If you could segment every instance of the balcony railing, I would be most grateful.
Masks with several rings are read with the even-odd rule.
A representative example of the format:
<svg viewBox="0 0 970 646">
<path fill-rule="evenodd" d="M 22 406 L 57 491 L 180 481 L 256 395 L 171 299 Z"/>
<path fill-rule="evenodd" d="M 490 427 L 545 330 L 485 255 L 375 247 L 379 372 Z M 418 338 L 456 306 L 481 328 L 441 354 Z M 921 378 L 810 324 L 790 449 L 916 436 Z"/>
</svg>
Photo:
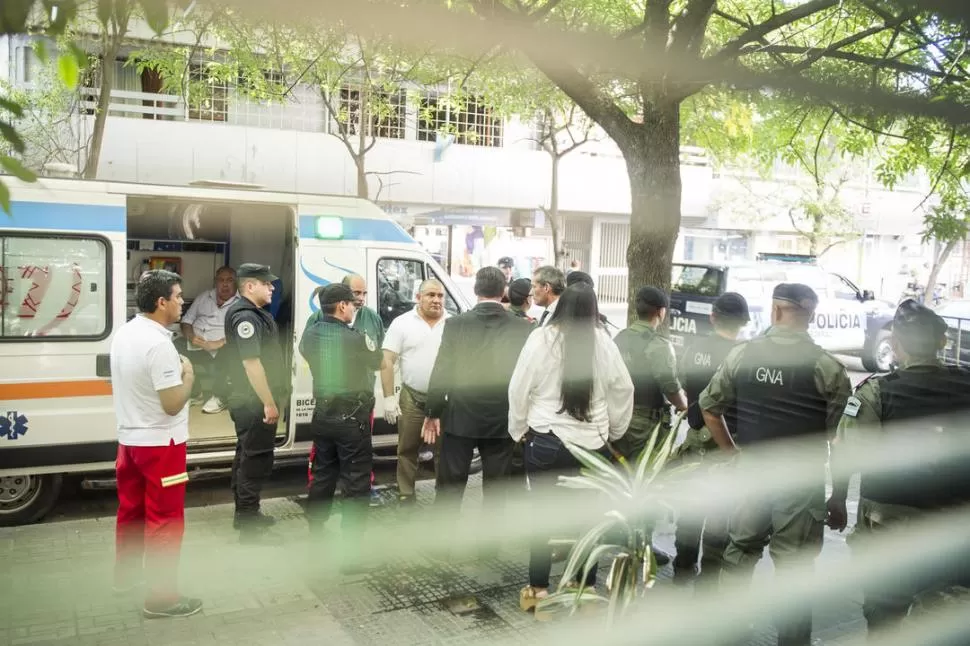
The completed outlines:
<svg viewBox="0 0 970 646">
<path fill-rule="evenodd" d="M 188 109 L 183 97 L 176 95 L 140 92 L 115 89 L 111 91 L 111 98 L 108 110 L 109 115 L 133 118 L 142 118 L 160 120 L 186 120 L 188 116 Z M 80 90 L 81 97 L 80 108 L 83 112 L 93 114 L 97 108 L 99 89 L 85 87 Z"/>
</svg>

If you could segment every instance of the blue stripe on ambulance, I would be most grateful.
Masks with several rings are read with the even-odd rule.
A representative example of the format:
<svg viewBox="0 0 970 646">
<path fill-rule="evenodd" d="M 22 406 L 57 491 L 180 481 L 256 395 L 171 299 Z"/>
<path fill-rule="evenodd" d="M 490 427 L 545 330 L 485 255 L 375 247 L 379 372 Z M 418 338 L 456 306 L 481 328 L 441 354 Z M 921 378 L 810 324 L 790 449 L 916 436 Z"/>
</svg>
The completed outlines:
<svg viewBox="0 0 970 646">
<path fill-rule="evenodd" d="M 19 201 L 13 201 L 10 214 L 0 217 L 0 230 L 37 230 L 54 231 L 59 230 L 96 233 L 113 232 L 124 232 L 126 228 L 126 208 L 121 206 Z"/>
</svg>

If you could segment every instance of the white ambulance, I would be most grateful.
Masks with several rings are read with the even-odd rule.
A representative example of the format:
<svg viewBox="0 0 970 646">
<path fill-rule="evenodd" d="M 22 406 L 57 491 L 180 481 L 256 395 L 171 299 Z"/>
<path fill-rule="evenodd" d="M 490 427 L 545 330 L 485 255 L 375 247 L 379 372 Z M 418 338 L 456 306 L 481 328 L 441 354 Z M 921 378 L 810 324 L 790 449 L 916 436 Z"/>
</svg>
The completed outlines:
<svg viewBox="0 0 970 646">
<path fill-rule="evenodd" d="M 309 425 L 313 403 L 310 371 L 296 349 L 307 319 L 319 308 L 312 296 L 316 287 L 341 280 L 348 273 L 361 274 L 368 282 L 367 304 L 380 314 L 385 324 L 412 307 L 422 279 L 437 278 L 446 286 L 446 309 L 454 315 L 471 307 L 440 265 L 374 203 L 353 197 L 270 192 L 246 186 L 204 182 L 194 186 L 169 186 L 42 178 L 32 185 L 3 176 L 12 197 L 12 214 L 0 213 L 0 513 L 0 525 L 17 525 L 39 520 L 56 504 L 64 474 L 111 475 L 117 447 L 108 354 L 112 332 L 135 314 L 134 283 L 145 268 L 170 268 L 181 274 L 187 302 L 211 287 L 218 267 L 253 262 L 269 265 L 281 281 L 270 309 L 279 324 L 284 356 L 292 372 L 292 397 L 278 427 L 277 463 L 306 459 L 311 441 Z M 200 405 L 190 408 L 189 471 L 224 467 L 232 462 L 236 437 L 228 412 L 203 414 Z M 382 395 L 377 393 L 375 453 L 396 447 L 396 429 L 382 421 Z"/>
</svg>

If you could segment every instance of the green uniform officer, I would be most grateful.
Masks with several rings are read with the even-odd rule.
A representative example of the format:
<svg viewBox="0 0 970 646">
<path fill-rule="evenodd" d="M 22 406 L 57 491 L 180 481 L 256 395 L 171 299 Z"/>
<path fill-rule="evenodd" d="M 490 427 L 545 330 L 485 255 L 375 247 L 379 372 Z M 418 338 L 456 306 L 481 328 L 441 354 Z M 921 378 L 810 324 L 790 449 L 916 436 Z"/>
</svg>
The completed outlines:
<svg viewBox="0 0 970 646">
<path fill-rule="evenodd" d="M 842 464 L 851 453 L 863 457 L 884 452 L 893 455 L 913 455 L 912 464 L 894 470 L 861 472 L 858 521 L 849 541 L 855 551 L 864 550 L 871 537 L 905 527 L 928 513 L 970 503 L 970 460 L 966 455 L 967 435 L 966 413 L 970 408 L 970 370 L 943 365 L 936 355 L 946 342 L 947 323 L 932 310 L 909 299 L 900 304 L 895 315 L 891 340 L 900 369 L 890 374 L 873 377 L 860 384 L 848 402 L 839 425 L 833 452 L 834 488 L 828 505 L 834 529 L 845 528 L 848 474 Z M 947 588 L 957 585 L 970 586 L 966 563 L 970 560 L 965 555 L 940 567 L 907 574 L 904 566 L 892 581 L 864 583 L 863 611 L 871 638 L 895 629 L 921 597 L 950 594 Z M 867 445 L 880 449 L 866 452 Z"/>
<path fill-rule="evenodd" d="M 532 305 L 531 296 L 531 291 L 532 287 L 530 278 L 521 278 L 513 280 L 508 286 L 507 291 L 507 296 L 509 303 L 508 311 L 517 317 L 522 318 L 535 325 L 537 324 L 536 320 L 528 315 L 528 311 Z"/>
<path fill-rule="evenodd" d="M 617 334 L 614 340 L 618 347 L 634 384 L 634 413 L 628 432 L 613 447 L 628 460 L 633 461 L 640 455 L 656 425 L 661 423 L 661 436 L 657 439 L 660 444 L 671 430 L 670 409 L 664 398 L 679 411 L 687 410 L 687 402 L 678 377 L 677 363 L 673 347 L 669 339 L 659 333 L 658 328 L 665 318 L 669 304 L 666 294 L 656 287 L 646 286 L 639 290 L 635 304 L 639 320 Z"/>
<path fill-rule="evenodd" d="M 825 467 L 829 434 L 834 433 L 852 388 L 843 364 L 813 342 L 807 331 L 819 300 L 813 290 L 804 284 L 781 284 L 774 288 L 772 306 L 772 326 L 767 333 L 731 350 L 698 401 L 706 424 L 719 448 L 733 455 L 741 447 L 741 465 L 745 464 L 743 448 L 769 442 L 780 460 L 790 460 L 794 465 L 817 468 L 818 482 L 793 491 L 770 488 L 742 502 L 729 520 L 729 541 L 724 553 L 721 580 L 749 580 L 767 545 L 778 571 L 808 568 L 821 550 L 826 513 L 825 494 Z M 789 609 L 789 618 L 778 625 L 778 645 L 807 646 L 811 643 L 812 611 L 808 604 Z M 737 419 L 734 439 L 726 426 L 723 415 L 734 405 Z"/>
<path fill-rule="evenodd" d="M 614 449 L 628 461 L 635 461 L 645 448 L 651 434 L 659 423 L 661 428 L 658 446 L 671 431 L 671 420 L 668 402 L 681 411 L 687 409 L 687 403 L 678 378 L 676 360 L 672 344 L 656 330 L 666 317 L 669 302 L 663 291 L 650 285 L 639 289 L 635 304 L 639 320 L 628 328 L 620 331 L 614 339 L 634 383 L 634 407 L 632 420 L 626 434 L 614 443 Z M 657 548 L 652 548 L 658 565 L 664 565 L 670 561 L 670 556 Z M 576 271 L 569 276 L 583 273 Z"/>
<path fill-rule="evenodd" d="M 710 319 L 713 330 L 709 335 L 692 337 L 681 356 L 680 375 L 689 405 L 686 417 L 688 428 L 685 439 L 679 449 L 677 458 L 681 464 L 704 469 L 718 463 L 723 457 L 704 422 L 698 399 L 728 354 L 736 345 L 740 331 L 750 319 L 747 302 L 742 295 L 727 291 L 713 303 Z M 728 514 L 713 513 L 703 517 L 686 510 L 678 517 L 675 538 L 674 583 L 681 583 L 691 580 L 697 573 L 699 559 L 702 578 L 698 583 L 704 585 L 715 585 L 719 579 L 724 551 L 728 541 Z M 733 432 L 736 425 L 736 412 L 732 407 L 726 411 L 724 417 L 729 431 Z M 695 585 L 695 590 L 702 586 Z"/>
<path fill-rule="evenodd" d="M 373 310 L 365 305 L 365 300 L 368 292 L 365 279 L 361 276 L 356 274 L 349 274 L 342 279 L 341 283 L 349 288 L 354 296 L 354 303 L 356 310 L 350 327 L 368 338 L 380 349 L 385 333 L 383 322 L 378 314 Z M 322 320 L 325 315 L 321 310 L 313 314 L 307 322 L 307 327 Z M 317 299 L 326 286 L 321 286 L 314 291 L 314 298 Z"/>
<path fill-rule="evenodd" d="M 344 542 L 350 547 L 359 543 L 368 501 L 372 463 L 372 447 L 370 419 L 374 404 L 375 373 L 380 367 L 382 352 L 372 339 L 350 328 L 349 324 L 354 318 L 356 296 L 348 285 L 334 284 L 324 288 L 319 294 L 322 317 L 307 326 L 301 339 L 299 350 L 308 363 L 312 374 L 315 405 L 311 426 L 313 437 L 314 454 L 307 506 L 307 513 L 313 533 L 319 535 L 330 513 L 338 481 L 342 481 L 343 497 L 342 525 L 345 531 Z"/>
</svg>

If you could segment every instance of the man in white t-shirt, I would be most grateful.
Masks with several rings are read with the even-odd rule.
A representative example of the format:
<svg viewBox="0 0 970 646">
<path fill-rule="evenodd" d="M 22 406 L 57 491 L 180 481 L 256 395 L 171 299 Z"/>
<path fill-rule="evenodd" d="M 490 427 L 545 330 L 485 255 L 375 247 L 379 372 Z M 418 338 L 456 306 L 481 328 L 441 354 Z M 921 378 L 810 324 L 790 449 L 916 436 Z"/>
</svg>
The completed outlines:
<svg viewBox="0 0 970 646">
<path fill-rule="evenodd" d="M 400 503 L 406 504 L 414 502 L 415 484 L 418 468 L 418 458 L 422 443 L 421 435 L 425 417 L 425 406 L 430 378 L 440 345 L 445 320 L 449 317 L 444 308 L 445 289 L 439 281 L 431 279 L 423 282 L 420 286 L 417 303 L 413 309 L 395 318 L 387 330 L 382 346 L 384 357 L 381 369 L 381 379 L 384 397 L 384 416 L 387 422 L 398 426 L 397 475 Z M 394 366 L 399 360 L 402 385 L 399 402 L 394 393 Z M 435 445 L 435 461 L 439 454 Z"/>
<path fill-rule="evenodd" d="M 202 408 L 203 413 L 214 414 L 226 410 L 229 392 L 228 375 L 229 371 L 226 362 L 227 353 L 222 351 L 225 344 L 225 318 L 230 306 L 239 298 L 237 291 L 236 271 L 230 266 L 224 266 L 217 270 L 215 278 L 215 287 L 198 295 L 193 301 L 181 322 L 181 330 L 186 342 L 187 354 L 195 367 L 204 367 L 210 372 L 211 392 L 199 394 L 209 395 Z"/>
<path fill-rule="evenodd" d="M 191 362 L 177 353 L 168 327 L 180 319 L 182 306 L 181 279 L 177 274 L 163 270 L 153 270 L 143 274 L 136 287 L 136 299 L 140 313 L 115 331 L 110 350 L 111 375 L 119 445 L 116 463 L 116 474 L 119 505 L 117 514 L 115 588 L 118 592 L 130 591 L 145 581 L 147 588 L 143 609 L 145 618 L 182 617 L 201 611 L 202 601 L 179 595 L 177 584 L 178 560 L 184 528 L 184 496 L 188 476 L 186 468 L 186 444 L 188 437 L 188 404 L 194 380 Z"/>
</svg>

